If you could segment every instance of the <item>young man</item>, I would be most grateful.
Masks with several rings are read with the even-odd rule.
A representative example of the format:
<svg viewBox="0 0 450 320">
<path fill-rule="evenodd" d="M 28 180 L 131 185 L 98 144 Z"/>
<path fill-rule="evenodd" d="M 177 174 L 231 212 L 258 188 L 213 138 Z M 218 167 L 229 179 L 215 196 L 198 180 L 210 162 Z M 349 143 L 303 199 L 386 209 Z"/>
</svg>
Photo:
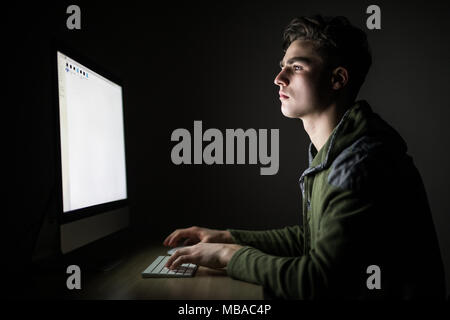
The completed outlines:
<svg viewBox="0 0 450 320">
<path fill-rule="evenodd" d="M 446 295 L 442 262 L 428 202 L 421 178 L 410 157 L 405 143 L 397 132 L 373 112 L 366 101 L 354 102 L 372 62 L 365 32 L 351 25 L 345 17 L 327 18 L 315 16 L 294 19 L 284 31 L 284 57 L 281 63 L 281 71 L 274 80 L 279 87 L 282 113 L 288 118 L 300 118 L 311 141 L 309 149 L 309 166 L 299 179 L 303 198 L 303 224 L 270 231 L 216 230 L 194 227 L 174 231 L 163 243 L 168 246 L 175 246 L 183 239 L 198 244 L 176 251 L 166 265 L 172 269 L 187 262 L 215 268 L 227 267 L 227 272 L 231 277 L 263 285 L 275 297 L 300 299 L 335 298 L 365 299 L 370 298 L 397 298 L 404 299 L 424 297 L 442 298 Z"/>
</svg>

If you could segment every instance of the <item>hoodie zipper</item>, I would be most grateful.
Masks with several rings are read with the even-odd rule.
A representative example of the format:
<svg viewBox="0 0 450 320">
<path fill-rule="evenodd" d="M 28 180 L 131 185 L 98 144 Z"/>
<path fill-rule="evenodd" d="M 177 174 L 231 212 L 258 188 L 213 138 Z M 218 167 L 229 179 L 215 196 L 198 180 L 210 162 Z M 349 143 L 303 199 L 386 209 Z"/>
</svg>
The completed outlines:
<svg viewBox="0 0 450 320">
<path fill-rule="evenodd" d="M 303 249 L 304 254 L 307 254 L 307 245 L 309 234 L 308 230 L 307 215 L 307 210 L 308 210 L 307 206 L 309 195 L 308 197 L 307 178 L 305 175 L 304 180 L 304 191 L 303 198 L 304 196 L 303 203 L 303 219 L 304 239 L 304 251 Z"/>
</svg>

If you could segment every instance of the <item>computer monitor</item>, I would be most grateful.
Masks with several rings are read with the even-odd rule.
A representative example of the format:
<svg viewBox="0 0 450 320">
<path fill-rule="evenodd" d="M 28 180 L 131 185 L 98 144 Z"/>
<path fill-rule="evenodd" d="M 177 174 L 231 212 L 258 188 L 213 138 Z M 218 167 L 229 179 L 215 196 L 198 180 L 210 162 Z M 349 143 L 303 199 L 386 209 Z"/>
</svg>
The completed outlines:
<svg viewBox="0 0 450 320">
<path fill-rule="evenodd" d="M 70 51 L 59 46 L 56 50 L 57 91 L 58 147 L 59 162 L 58 178 L 59 202 L 60 240 L 62 253 L 67 253 L 109 235 L 128 227 L 129 223 L 129 215 L 127 185 L 124 121 L 122 87 L 120 80 Z"/>
</svg>

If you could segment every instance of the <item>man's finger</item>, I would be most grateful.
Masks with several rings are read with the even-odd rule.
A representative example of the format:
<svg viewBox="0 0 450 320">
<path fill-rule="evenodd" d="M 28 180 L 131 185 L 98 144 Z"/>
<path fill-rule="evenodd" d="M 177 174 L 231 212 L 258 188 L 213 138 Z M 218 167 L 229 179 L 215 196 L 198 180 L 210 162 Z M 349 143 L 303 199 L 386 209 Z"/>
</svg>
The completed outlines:
<svg viewBox="0 0 450 320">
<path fill-rule="evenodd" d="M 189 249 L 185 248 L 181 248 L 181 249 L 176 250 L 168 260 L 165 265 L 167 268 L 171 267 L 171 266 L 176 259 L 181 256 L 189 253 L 190 252 Z"/>
<path fill-rule="evenodd" d="M 179 230 L 177 229 L 167 236 L 163 243 L 166 246 L 168 246 L 170 241 L 174 236 L 175 234 L 179 232 Z"/>
<path fill-rule="evenodd" d="M 187 229 L 181 229 L 183 230 L 178 230 L 173 233 L 170 237 L 167 242 L 167 246 L 175 247 L 181 238 L 188 238 L 192 236 L 193 236 L 193 232 L 191 230 Z"/>
<path fill-rule="evenodd" d="M 179 267 L 180 266 L 185 263 L 193 263 L 193 257 L 190 255 L 180 255 L 176 260 L 172 262 L 170 269 L 178 269 Z"/>
<path fill-rule="evenodd" d="M 180 250 L 175 251 L 170 257 L 167 261 L 165 267 L 169 268 L 174 260 L 178 257 L 180 253 L 178 252 L 182 249 L 178 249 Z"/>
<path fill-rule="evenodd" d="M 183 232 L 183 230 L 178 230 L 173 231 L 166 239 L 165 238 L 164 245 L 168 246 L 172 246 L 172 244 L 174 241 L 176 242 L 178 238 L 182 237 L 183 236 L 179 234 Z"/>
</svg>

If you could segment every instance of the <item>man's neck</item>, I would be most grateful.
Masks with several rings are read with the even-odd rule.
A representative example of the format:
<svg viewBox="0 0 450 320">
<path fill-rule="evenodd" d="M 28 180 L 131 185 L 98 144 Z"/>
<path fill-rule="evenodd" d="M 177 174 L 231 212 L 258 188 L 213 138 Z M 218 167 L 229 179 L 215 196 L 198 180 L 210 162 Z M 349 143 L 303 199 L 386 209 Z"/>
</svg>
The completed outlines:
<svg viewBox="0 0 450 320">
<path fill-rule="evenodd" d="M 345 112 L 346 108 L 342 104 L 334 103 L 318 112 L 311 114 L 301 118 L 303 122 L 305 130 L 309 136 L 312 143 L 318 152 L 319 152 L 330 136 L 332 132 L 339 122 Z"/>
</svg>

